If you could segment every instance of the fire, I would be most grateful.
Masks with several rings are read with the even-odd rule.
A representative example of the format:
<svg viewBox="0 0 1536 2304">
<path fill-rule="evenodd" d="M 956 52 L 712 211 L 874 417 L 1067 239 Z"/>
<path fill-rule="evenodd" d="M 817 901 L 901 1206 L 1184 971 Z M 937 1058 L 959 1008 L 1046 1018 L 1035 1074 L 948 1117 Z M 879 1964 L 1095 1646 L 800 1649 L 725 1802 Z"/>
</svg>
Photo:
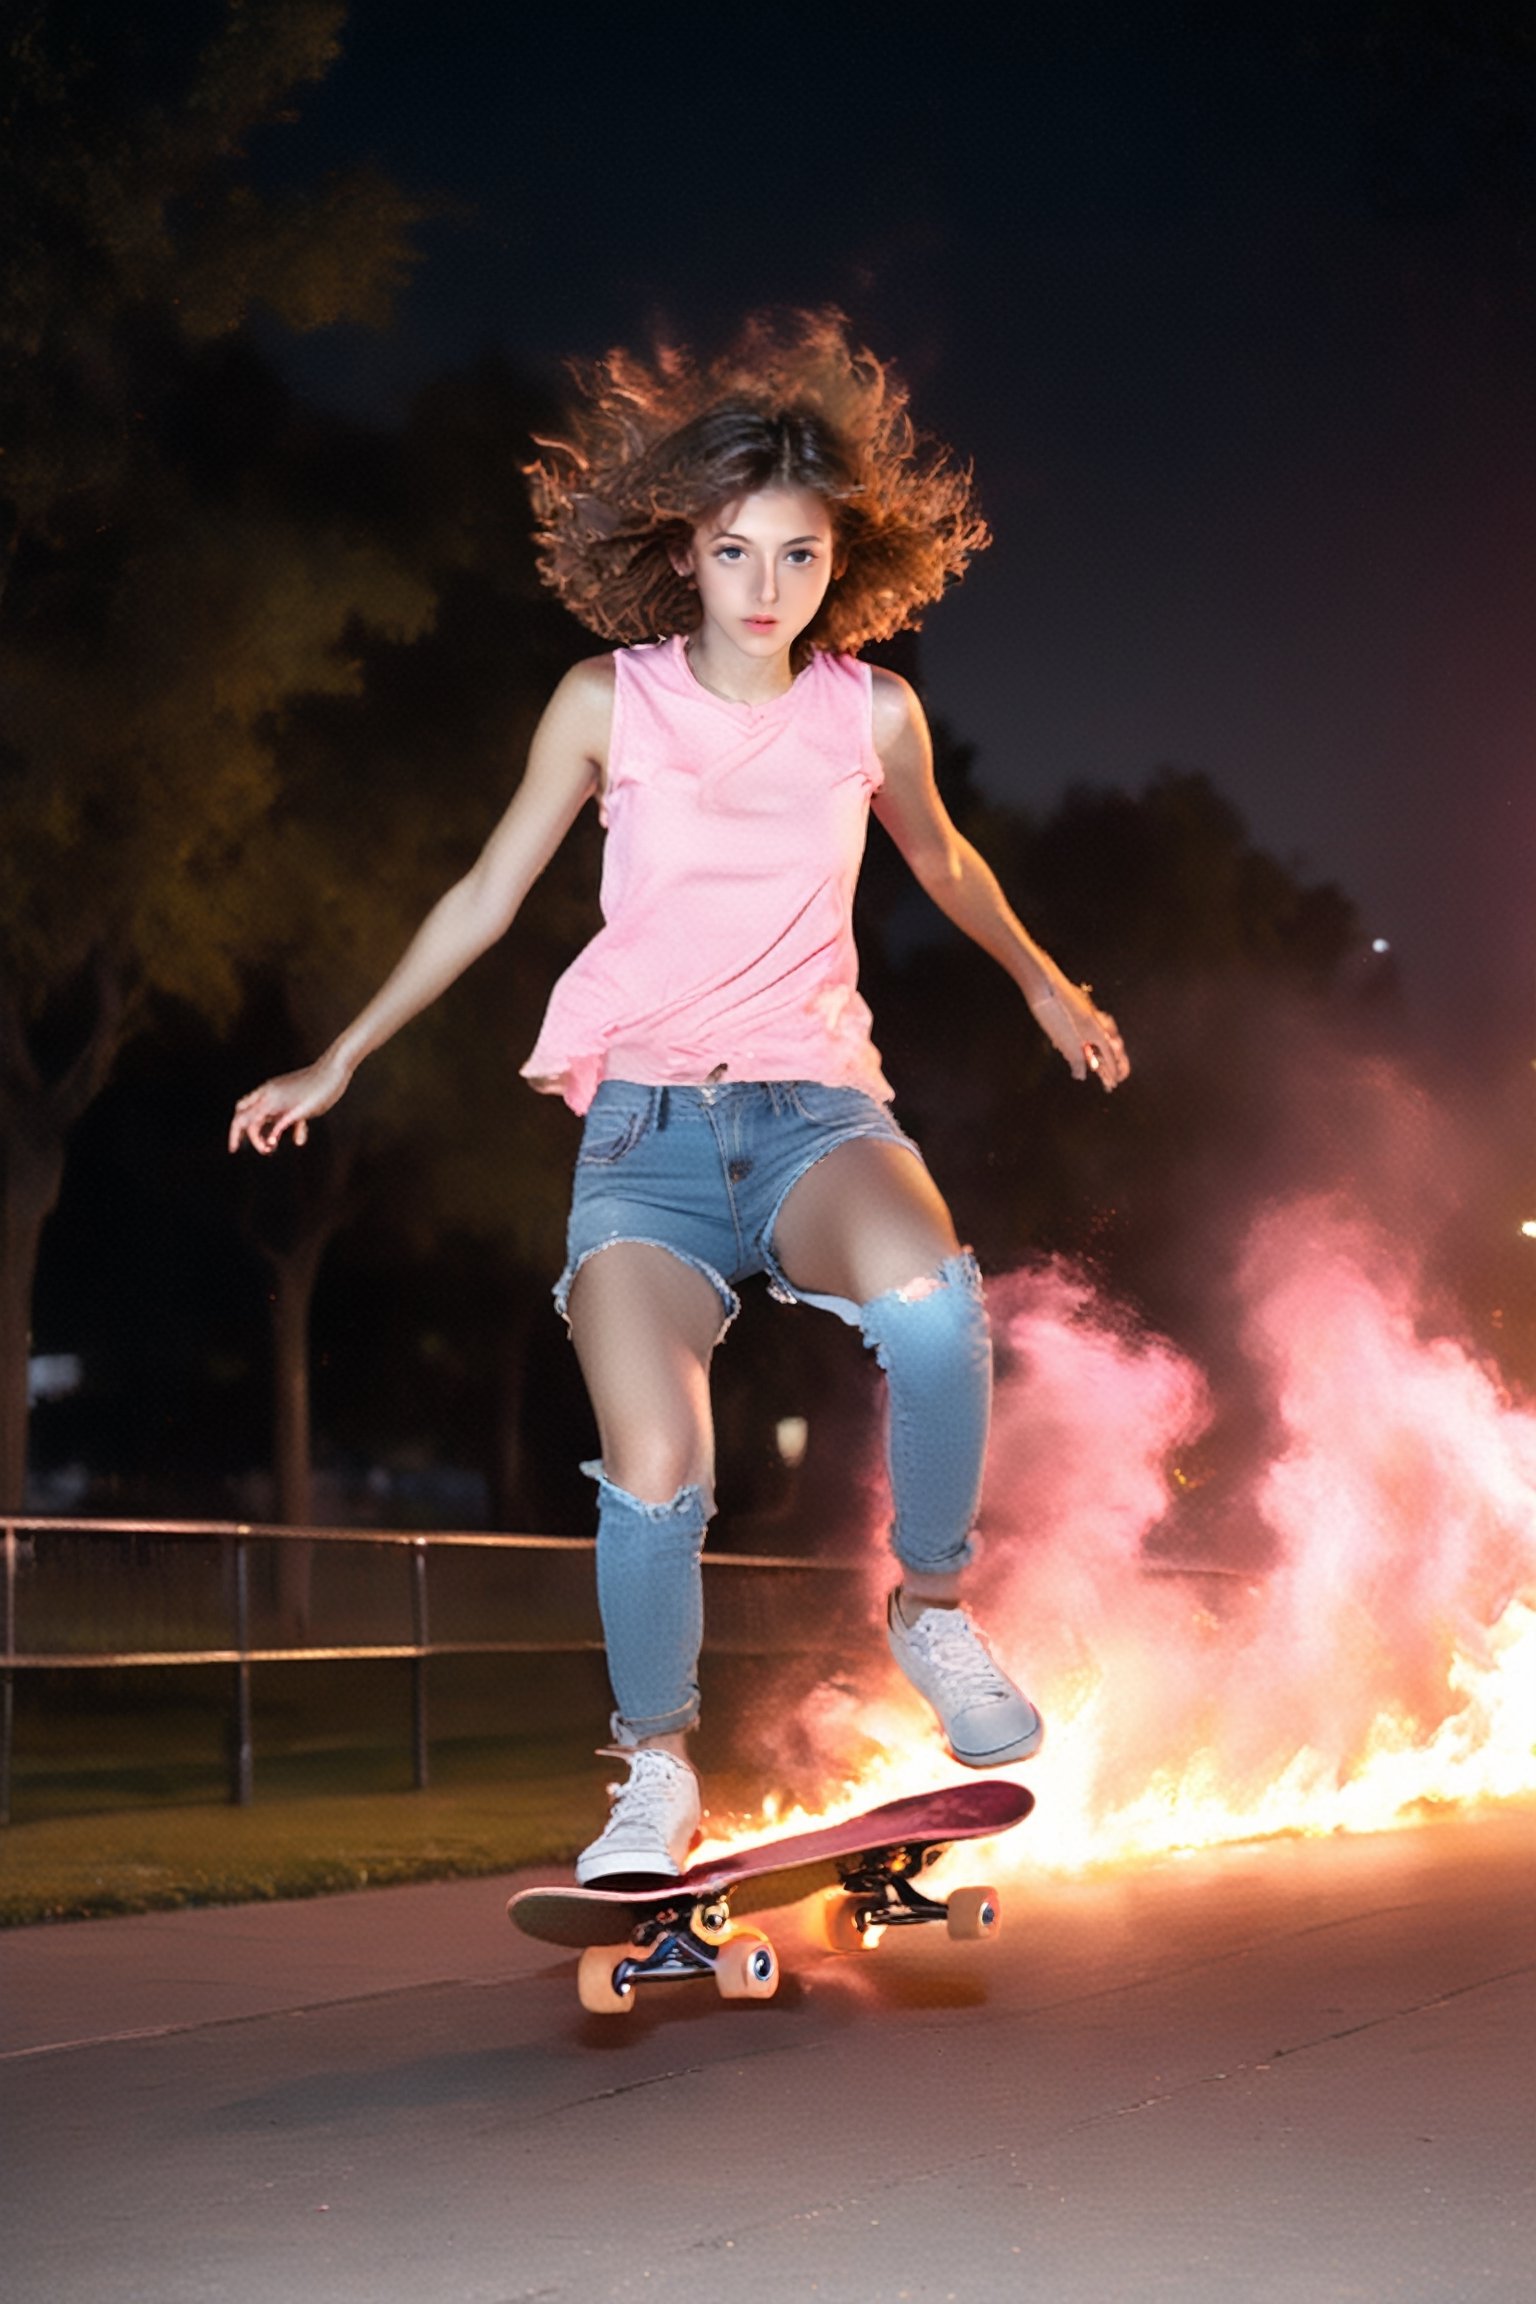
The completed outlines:
<svg viewBox="0 0 1536 2304">
<path fill-rule="evenodd" d="M 1536 1790 L 1536 1605 L 1512 1602 L 1490 1636 L 1491 1661 L 1485 1666 L 1458 1652 L 1447 1670 L 1448 1693 L 1460 1701 L 1427 1739 L 1408 1712 L 1387 1707 L 1372 1720 L 1361 1753 L 1343 1773 L 1337 1755 L 1305 1742 L 1266 1782 L 1244 1789 L 1225 1782 L 1222 1753 L 1204 1746 L 1184 1760 L 1157 1768 L 1141 1787 L 1099 1809 L 1099 1754 L 1110 1699 L 1102 1685 L 1089 1692 L 1076 1715 L 1063 1714 L 1063 1740 L 1073 1753 L 1047 1799 L 1044 1771 L 1032 1777 L 1041 1796 L 1033 1858 L 1055 1868 L 1069 1869 L 1269 1836 L 1384 1831 L 1416 1821 L 1438 1809 L 1512 1797 Z"/>
<path fill-rule="evenodd" d="M 1211 1424 L 1210 1387 L 1192 1362 L 1058 1267 L 1014 1275 L 991 1292 L 1009 1372 L 1000 1385 L 988 1495 L 1017 1501 L 1018 1526 L 993 1505 L 976 1601 L 995 1647 L 1029 1684 L 1049 1722 L 1045 1749 L 1021 1769 L 1039 1800 L 1029 1826 L 993 1859 L 1068 1871 L 1270 1835 L 1380 1832 L 1459 1806 L 1536 1794 L 1536 1415 L 1468 1345 L 1433 1330 L 1402 1252 L 1335 1200 L 1317 1197 L 1269 1213 L 1252 1231 L 1240 1278 L 1247 1352 L 1267 1395 L 1272 1441 L 1213 1514 L 1180 1473 Z M 820 1756 L 812 1797 L 744 1819 L 710 1847 L 809 1827 L 964 1775 L 940 1753 L 925 1709 L 900 1683 L 873 1702 L 840 1685 L 817 1690 L 797 1722 L 797 1742 Z"/>
</svg>

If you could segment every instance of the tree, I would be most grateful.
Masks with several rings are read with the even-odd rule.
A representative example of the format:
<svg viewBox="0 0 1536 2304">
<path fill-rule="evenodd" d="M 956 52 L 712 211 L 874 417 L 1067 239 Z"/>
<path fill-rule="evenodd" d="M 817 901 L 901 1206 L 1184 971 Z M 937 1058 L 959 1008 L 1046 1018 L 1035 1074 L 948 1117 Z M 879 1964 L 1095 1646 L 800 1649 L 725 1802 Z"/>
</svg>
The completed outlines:
<svg viewBox="0 0 1536 2304">
<path fill-rule="evenodd" d="M 400 439 L 386 443 L 390 482 L 369 492 L 400 505 L 405 547 L 440 601 L 432 627 L 411 641 L 374 637 L 360 650 L 361 684 L 353 697 L 312 697 L 292 713 L 277 746 L 284 795 L 259 846 L 272 901 L 252 951 L 263 985 L 276 986 L 284 1028 L 273 1062 L 289 1065 L 314 1055 L 381 981 L 429 904 L 471 860 L 509 799 L 536 720 L 558 675 L 588 644 L 541 590 L 534 571 L 519 456 L 549 414 L 503 364 L 489 360 L 425 393 Z M 570 840 L 525 904 L 510 945 L 372 1061 L 303 1151 L 251 1169 L 250 1232 L 275 1273 L 278 1514 L 308 1518 L 307 1341 L 310 1302 L 327 1244 L 371 1203 L 384 1202 L 396 1241 L 420 1257 L 446 1237 L 472 1238 L 515 1271 L 532 1260 L 542 1269 L 560 1232 L 559 1116 L 517 1080 L 512 1050 L 532 1043 L 547 988 L 595 917 L 595 860 L 581 838 Z M 517 1381 L 518 1354 L 504 1351 L 509 1384 Z"/>
<path fill-rule="evenodd" d="M 238 327 L 258 302 L 290 328 L 382 321 L 411 263 L 411 229 L 423 211 L 370 173 L 336 178 L 311 198 L 264 198 L 244 166 L 249 140 L 330 64 L 345 10 L 330 0 L 226 0 L 220 24 L 190 65 L 126 49 L 136 33 L 103 34 L 87 54 L 69 8 L 42 5 L 10 40 L 0 153 L 0 897 L 0 1505 L 15 1507 L 24 1494 L 29 1313 L 40 1234 L 58 1198 L 69 1134 L 159 1000 L 177 998 L 216 1020 L 232 1013 L 262 889 L 247 864 L 275 797 L 274 739 L 293 697 L 355 688 L 359 627 L 419 631 L 431 616 L 432 592 L 374 528 L 317 514 L 306 495 L 303 427 L 276 382 L 239 343 Z"/>
</svg>

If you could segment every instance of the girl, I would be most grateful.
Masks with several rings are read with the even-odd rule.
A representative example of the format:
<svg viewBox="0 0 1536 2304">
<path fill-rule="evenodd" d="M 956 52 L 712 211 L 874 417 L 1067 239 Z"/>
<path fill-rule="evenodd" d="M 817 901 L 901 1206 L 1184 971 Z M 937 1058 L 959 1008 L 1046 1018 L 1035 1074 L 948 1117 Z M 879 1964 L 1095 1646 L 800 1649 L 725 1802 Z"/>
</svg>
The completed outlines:
<svg viewBox="0 0 1536 2304">
<path fill-rule="evenodd" d="M 686 1861 L 702 1812 L 686 1740 L 698 1717 L 702 1542 L 713 1507 L 709 1366 L 748 1275 L 855 1324 L 886 1374 L 896 1582 L 886 1613 L 893 1656 L 935 1711 L 954 1756 L 978 1768 L 1026 1757 L 1043 1735 L 1037 1711 L 995 1662 L 961 1601 L 988 1427 L 991 1356 L 979 1274 L 913 1144 L 896 1124 L 858 984 L 850 911 L 871 807 L 939 909 L 1003 967 L 1074 1074 L 1113 1090 L 1129 1068 L 1114 1022 L 1033 942 L 938 797 L 922 708 L 904 680 L 858 661 L 858 647 L 911 626 L 988 540 L 965 470 L 913 430 L 900 384 L 827 314 L 751 322 L 729 355 L 705 367 L 670 349 L 648 365 L 619 353 L 581 375 L 569 432 L 529 467 L 544 578 L 582 621 L 617 647 L 578 665 L 562 680 L 535 733 L 523 781 L 475 865 L 434 907 L 382 988 L 318 1061 L 241 1099 L 229 1138 L 266 1154 L 337 1102 L 359 1064 L 503 934 L 584 803 L 595 801 L 606 827 L 601 929 L 556 985 L 526 1076 L 585 1115 L 558 1306 L 567 1321 L 599 1426 L 597 1583 L 615 1705 L 611 1733 L 629 1768 L 603 1832 L 576 1863 L 580 1883 L 674 1876 Z"/>
</svg>

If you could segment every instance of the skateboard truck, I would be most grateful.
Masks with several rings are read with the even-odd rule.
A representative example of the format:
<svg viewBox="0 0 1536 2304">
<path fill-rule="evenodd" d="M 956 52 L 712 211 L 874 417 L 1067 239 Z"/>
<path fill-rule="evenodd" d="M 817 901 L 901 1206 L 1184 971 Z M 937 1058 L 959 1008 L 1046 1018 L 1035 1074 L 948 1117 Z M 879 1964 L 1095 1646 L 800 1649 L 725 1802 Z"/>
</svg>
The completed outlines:
<svg viewBox="0 0 1536 2304">
<path fill-rule="evenodd" d="M 858 1860 L 839 1867 L 841 1888 L 828 1894 L 849 1899 L 853 1918 L 861 1935 L 870 1929 L 948 1921 L 951 1903 L 930 1898 L 916 1884 L 916 1874 L 943 1852 L 942 1846 L 891 1849 L 875 1860 Z M 999 1917 L 995 1896 L 991 1899 L 989 1928 L 995 1926 Z"/>
<path fill-rule="evenodd" d="M 778 1990 L 779 1961 L 768 1938 L 753 1930 L 732 1931 L 727 1898 L 719 1897 L 706 1901 L 680 1902 L 664 1907 L 633 1928 L 630 1950 L 598 1945 L 584 1949 L 578 1964 L 578 1996 L 588 2012 L 607 2013 L 632 2006 L 634 1986 L 642 1981 L 712 1979 L 723 1998 L 769 1998 Z"/>
</svg>

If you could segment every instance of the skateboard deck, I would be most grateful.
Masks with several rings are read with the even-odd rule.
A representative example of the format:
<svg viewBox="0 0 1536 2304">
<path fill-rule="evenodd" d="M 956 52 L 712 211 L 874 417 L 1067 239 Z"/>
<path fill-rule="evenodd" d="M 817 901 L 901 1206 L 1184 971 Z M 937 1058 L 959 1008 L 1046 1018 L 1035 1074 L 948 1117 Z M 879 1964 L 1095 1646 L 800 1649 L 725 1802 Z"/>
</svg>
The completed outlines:
<svg viewBox="0 0 1536 2304">
<path fill-rule="evenodd" d="M 918 1875 L 941 1850 L 956 1841 L 994 1836 L 1024 1820 L 1034 1805 L 1030 1791 L 1007 1780 L 982 1779 L 892 1801 L 832 1825 L 738 1848 L 689 1868 L 674 1881 L 646 1886 L 530 1888 L 511 1898 L 507 1915 L 525 1935 L 581 1951 L 577 1987 L 583 2006 L 595 2012 L 618 2012 L 633 2006 L 635 1984 L 659 1979 L 712 1978 L 724 1997 L 769 1997 L 778 1986 L 778 1962 L 767 1936 L 735 1927 L 733 1914 L 783 1907 L 823 1889 L 822 1935 L 829 1948 L 846 1951 L 874 1942 L 887 1927 L 942 1921 L 954 1937 L 981 1938 L 998 1932 L 1001 1902 L 990 1886 L 954 1890 L 944 1902 L 928 1897 L 917 1885 Z"/>
</svg>

